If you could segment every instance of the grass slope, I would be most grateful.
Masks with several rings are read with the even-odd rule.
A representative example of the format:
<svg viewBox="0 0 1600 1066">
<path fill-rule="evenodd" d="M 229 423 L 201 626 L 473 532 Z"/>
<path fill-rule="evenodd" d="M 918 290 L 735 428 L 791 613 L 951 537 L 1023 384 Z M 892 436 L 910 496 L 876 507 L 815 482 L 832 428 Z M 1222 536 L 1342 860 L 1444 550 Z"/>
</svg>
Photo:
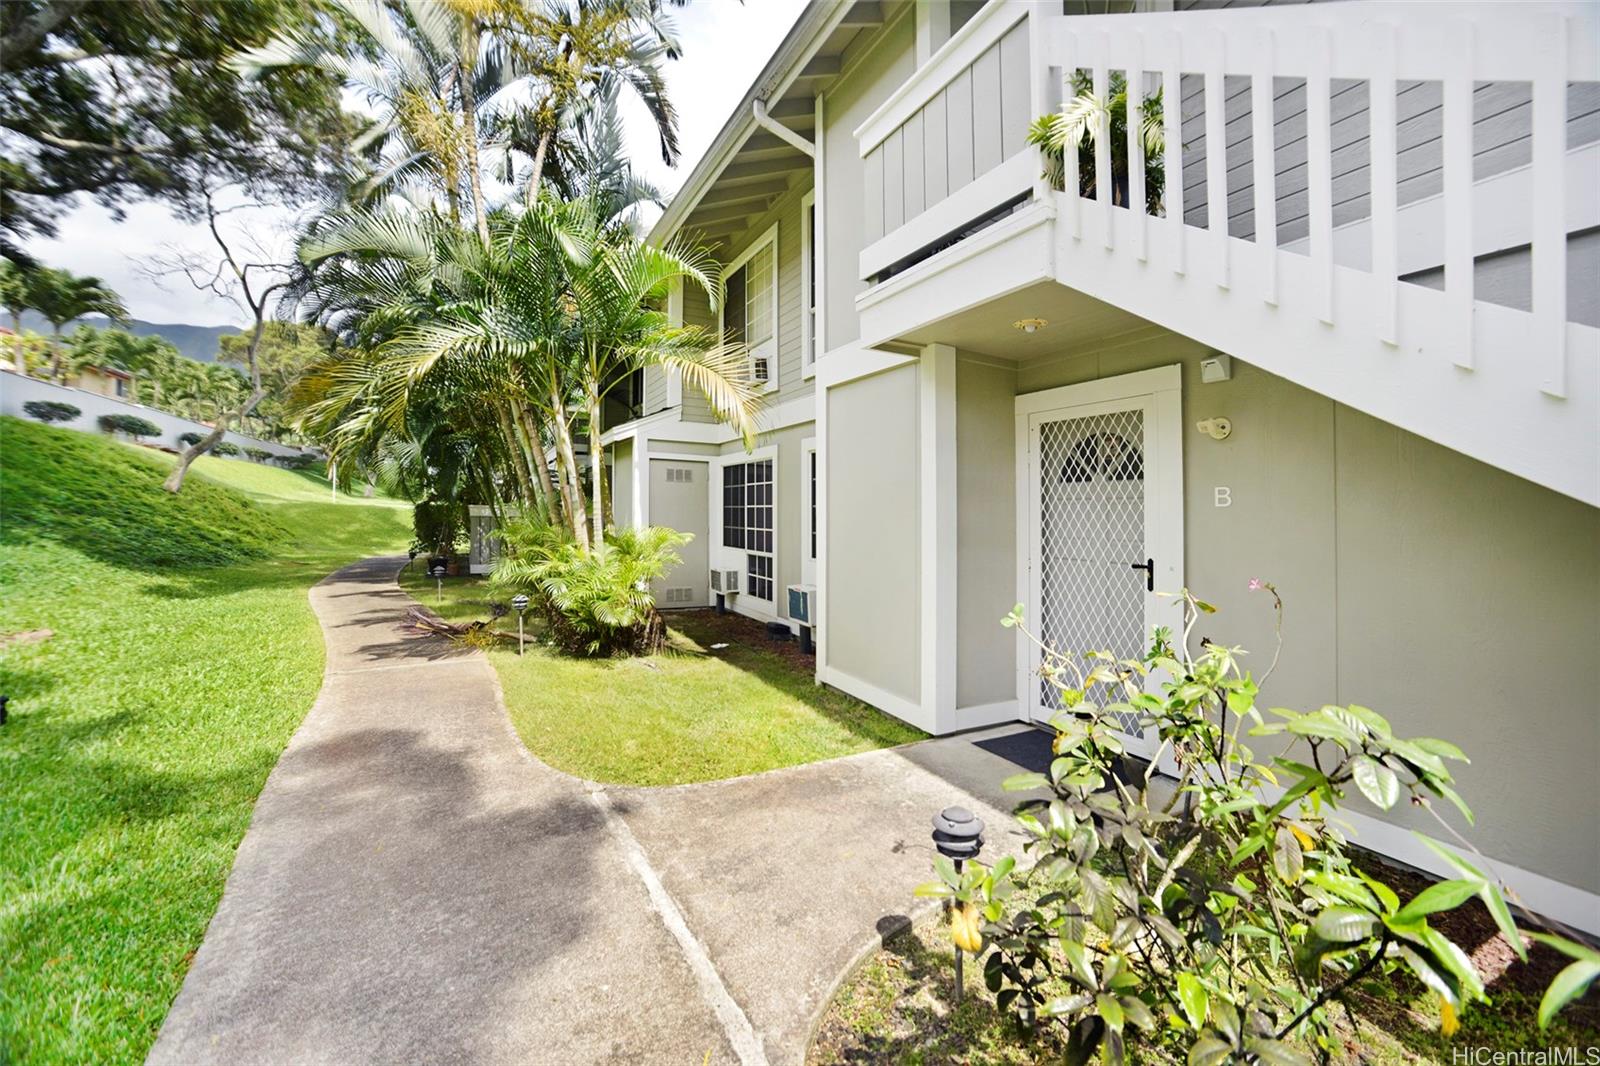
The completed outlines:
<svg viewBox="0 0 1600 1066">
<path fill-rule="evenodd" d="M 530 642 L 524 657 L 502 643 L 490 651 L 514 726 L 530 750 L 551 766 L 582 777 L 615 784 L 665 785 L 727 778 L 924 739 L 924 733 L 836 690 L 814 685 L 809 668 L 789 646 L 771 645 L 758 624 L 735 614 L 719 618 L 707 610 L 669 614 L 671 648 L 647 659 L 579 660 Z M 490 613 L 481 580 L 445 578 L 443 603 L 436 603 L 436 583 L 413 566 L 401 583 L 419 600 L 452 622 L 484 618 Z M 498 620 L 495 630 L 515 636 L 514 615 Z"/>
<path fill-rule="evenodd" d="M 198 946 L 267 774 L 319 689 L 325 649 L 304 591 L 331 570 L 360 556 L 401 550 L 409 536 L 409 508 L 387 500 L 329 499 L 326 487 L 303 475 L 234 460 L 201 459 L 179 498 L 159 489 L 171 458 L 84 434 L 0 418 L 0 690 L 11 697 L 11 720 L 0 736 L 0 1062 L 142 1062 Z M 18 636 L 42 629 L 53 631 L 46 640 Z"/>
</svg>

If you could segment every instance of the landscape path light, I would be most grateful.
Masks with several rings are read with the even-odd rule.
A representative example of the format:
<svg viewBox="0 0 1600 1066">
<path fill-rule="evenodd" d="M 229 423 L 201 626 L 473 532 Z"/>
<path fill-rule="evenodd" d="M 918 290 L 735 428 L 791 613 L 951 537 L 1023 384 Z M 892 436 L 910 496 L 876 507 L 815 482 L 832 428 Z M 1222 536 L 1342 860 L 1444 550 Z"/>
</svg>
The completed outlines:
<svg viewBox="0 0 1600 1066">
<path fill-rule="evenodd" d="M 436 593 L 436 602 L 442 605 L 442 580 L 446 573 L 446 568 L 444 564 L 435 564 L 429 570 L 430 576 L 435 577 L 437 586 Z"/>
<path fill-rule="evenodd" d="M 984 822 L 965 807 L 951 805 L 934 816 L 932 838 L 937 851 L 942 855 L 952 860 L 957 874 L 961 873 L 965 860 L 976 858 L 983 845 Z M 963 949 L 957 944 L 955 954 L 955 1001 L 960 1004 L 963 993 Z"/>
<path fill-rule="evenodd" d="M 529 604 L 529 597 L 524 594 L 517 594 L 512 598 L 511 607 L 517 612 L 518 630 L 518 653 L 520 657 L 523 653 L 524 637 L 524 613 Z"/>
</svg>

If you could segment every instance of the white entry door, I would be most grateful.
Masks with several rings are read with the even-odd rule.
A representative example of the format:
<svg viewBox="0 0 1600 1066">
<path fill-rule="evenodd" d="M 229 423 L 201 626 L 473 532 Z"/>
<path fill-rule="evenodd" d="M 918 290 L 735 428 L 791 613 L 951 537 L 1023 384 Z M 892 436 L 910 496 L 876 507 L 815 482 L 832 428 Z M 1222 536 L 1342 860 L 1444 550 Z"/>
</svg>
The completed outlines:
<svg viewBox="0 0 1600 1066">
<path fill-rule="evenodd" d="M 1180 631 L 1180 600 L 1156 593 L 1176 593 L 1183 585 L 1181 373 L 1172 366 L 1017 397 L 1019 536 L 1019 598 L 1025 605 L 1028 628 L 1052 649 L 1075 655 L 1106 650 L 1119 658 L 1141 658 L 1156 624 Z M 1047 722 L 1063 707 L 1056 687 L 1038 676 L 1043 652 L 1023 638 L 1019 645 L 1019 704 L 1034 721 Z M 1131 754 L 1154 754 L 1155 738 L 1142 735 L 1130 718 L 1126 741 Z"/>
</svg>

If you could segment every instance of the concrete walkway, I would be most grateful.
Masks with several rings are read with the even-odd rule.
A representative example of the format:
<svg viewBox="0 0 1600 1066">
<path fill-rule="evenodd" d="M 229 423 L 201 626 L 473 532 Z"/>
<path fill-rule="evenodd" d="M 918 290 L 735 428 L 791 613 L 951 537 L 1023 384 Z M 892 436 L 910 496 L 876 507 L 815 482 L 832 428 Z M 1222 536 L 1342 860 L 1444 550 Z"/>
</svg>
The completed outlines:
<svg viewBox="0 0 1600 1066">
<path fill-rule="evenodd" d="M 402 559 L 373 559 L 342 569 L 310 591 L 329 649 L 324 689 L 266 783 L 216 914 L 150 1056 L 150 1063 L 800 1063 L 816 1019 L 849 964 L 913 912 L 912 887 L 929 877 L 928 819 L 939 806 L 965 802 L 992 826 L 987 858 L 1019 847 L 998 782 L 1018 766 L 980 747 L 1016 727 L 708 784 L 656 789 L 601 787 L 549 769 L 529 755 L 509 726 L 493 669 L 482 655 L 402 627 L 411 601 L 392 581 Z"/>
</svg>

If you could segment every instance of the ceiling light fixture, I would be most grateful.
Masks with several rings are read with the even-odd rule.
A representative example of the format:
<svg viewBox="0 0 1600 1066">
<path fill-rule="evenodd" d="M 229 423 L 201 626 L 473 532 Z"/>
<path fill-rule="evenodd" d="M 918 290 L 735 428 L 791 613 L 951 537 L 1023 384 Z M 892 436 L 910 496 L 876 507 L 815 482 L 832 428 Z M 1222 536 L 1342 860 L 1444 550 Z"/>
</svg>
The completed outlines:
<svg viewBox="0 0 1600 1066">
<path fill-rule="evenodd" d="M 1013 327 L 1031 335 L 1047 325 L 1047 320 L 1040 318 L 1025 318 L 1015 322 Z"/>
</svg>

